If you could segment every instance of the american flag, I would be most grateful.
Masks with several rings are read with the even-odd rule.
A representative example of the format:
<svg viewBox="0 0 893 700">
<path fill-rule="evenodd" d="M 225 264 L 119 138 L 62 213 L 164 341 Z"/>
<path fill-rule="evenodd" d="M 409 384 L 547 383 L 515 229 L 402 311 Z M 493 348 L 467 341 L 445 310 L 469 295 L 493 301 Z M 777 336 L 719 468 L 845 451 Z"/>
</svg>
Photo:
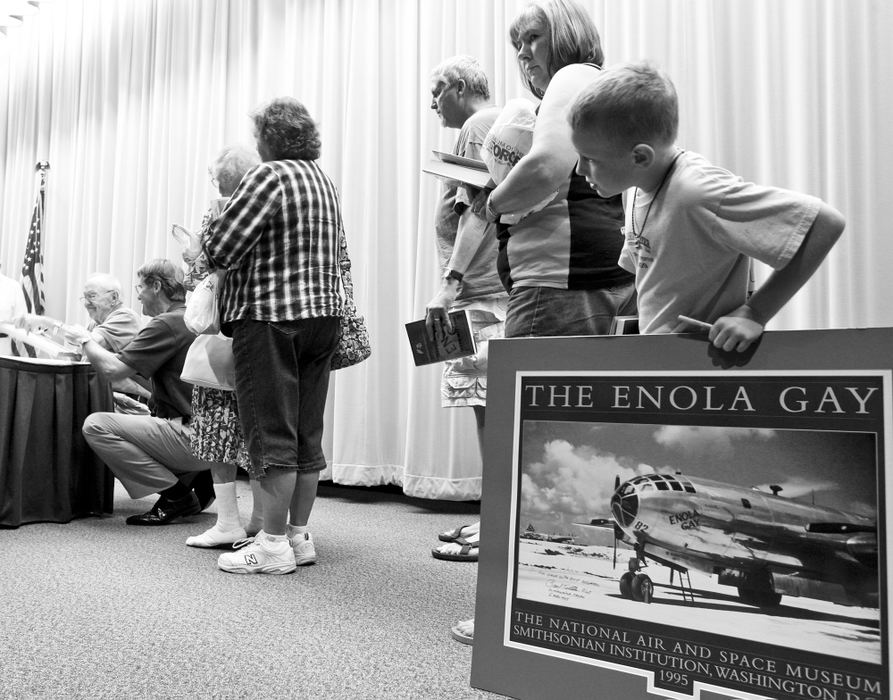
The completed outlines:
<svg viewBox="0 0 893 700">
<path fill-rule="evenodd" d="M 44 215 L 44 204 L 45 172 L 41 170 L 41 183 L 33 211 L 29 233 L 25 251 L 21 281 L 28 312 L 34 314 L 43 315 L 45 310 L 45 300 L 43 270 L 43 257 L 41 247 L 41 232 Z"/>
</svg>

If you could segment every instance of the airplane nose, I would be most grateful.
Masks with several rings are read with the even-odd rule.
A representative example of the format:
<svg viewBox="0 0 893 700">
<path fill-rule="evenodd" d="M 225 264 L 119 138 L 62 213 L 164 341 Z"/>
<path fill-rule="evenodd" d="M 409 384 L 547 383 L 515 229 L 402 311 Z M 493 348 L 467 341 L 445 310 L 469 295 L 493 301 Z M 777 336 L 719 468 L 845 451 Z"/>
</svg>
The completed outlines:
<svg viewBox="0 0 893 700">
<path fill-rule="evenodd" d="M 630 527 L 635 521 L 637 516 L 639 505 L 639 499 L 634 490 L 632 492 L 625 495 L 616 494 L 612 497 L 611 504 L 612 513 L 615 521 L 623 527 Z"/>
</svg>

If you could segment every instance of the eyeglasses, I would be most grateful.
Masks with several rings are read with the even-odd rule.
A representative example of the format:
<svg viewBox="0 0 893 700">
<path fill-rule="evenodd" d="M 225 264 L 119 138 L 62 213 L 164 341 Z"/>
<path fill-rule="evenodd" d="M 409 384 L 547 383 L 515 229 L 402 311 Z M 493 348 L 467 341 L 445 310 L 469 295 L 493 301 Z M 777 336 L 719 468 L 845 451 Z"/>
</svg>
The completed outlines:
<svg viewBox="0 0 893 700">
<path fill-rule="evenodd" d="M 96 292 L 86 293 L 78 298 L 82 302 L 88 302 L 92 303 L 100 297 L 109 293 L 112 290 L 108 290 L 101 292 Z"/>
<path fill-rule="evenodd" d="M 217 177 L 211 167 L 209 167 L 208 170 L 208 174 L 211 180 L 212 185 L 215 187 L 219 186 L 219 181 Z"/>
<path fill-rule="evenodd" d="M 146 275 L 142 278 L 144 283 L 145 282 L 149 284 L 137 283 L 134 287 L 135 291 L 139 294 L 146 289 L 152 286 L 152 282 L 153 283 L 158 280 L 154 277 Z"/>
</svg>

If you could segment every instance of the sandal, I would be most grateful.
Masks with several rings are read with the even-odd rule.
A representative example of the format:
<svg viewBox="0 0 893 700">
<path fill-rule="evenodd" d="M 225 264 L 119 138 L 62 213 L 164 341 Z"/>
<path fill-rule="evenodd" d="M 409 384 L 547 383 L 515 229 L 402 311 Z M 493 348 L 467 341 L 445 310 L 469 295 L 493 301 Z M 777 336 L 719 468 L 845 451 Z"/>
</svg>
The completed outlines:
<svg viewBox="0 0 893 700">
<path fill-rule="evenodd" d="M 457 537 L 453 542 L 431 550 L 433 558 L 450 561 L 467 561 L 478 562 L 479 541 L 471 542 L 461 537 Z M 442 551 L 451 545 L 459 545 L 460 549 L 457 553 Z"/>
<path fill-rule="evenodd" d="M 441 541 L 449 543 L 454 542 L 460 538 L 469 539 L 479 537 L 480 529 L 480 520 L 473 524 L 464 524 L 459 526 L 452 530 L 440 533 L 437 538 Z M 466 535 L 462 533 L 468 531 Z"/>
<path fill-rule="evenodd" d="M 438 534 L 438 539 L 443 542 L 449 543 L 453 542 L 462 537 L 462 531 L 467 528 L 471 527 L 471 525 L 461 525 L 452 530 Z"/>
</svg>

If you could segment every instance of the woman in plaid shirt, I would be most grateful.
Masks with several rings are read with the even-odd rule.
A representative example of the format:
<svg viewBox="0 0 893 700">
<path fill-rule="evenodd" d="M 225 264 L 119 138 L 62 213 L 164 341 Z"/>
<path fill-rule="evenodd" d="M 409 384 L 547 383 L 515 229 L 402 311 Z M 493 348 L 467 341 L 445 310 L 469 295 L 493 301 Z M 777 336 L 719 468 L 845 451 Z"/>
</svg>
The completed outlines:
<svg viewBox="0 0 893 700">
<path fill-rule="evenodd" d="M 251 460 L 250 477 L 258 479 L 264 527 L 248 545 L 218 558 L 220 569 L 236 573 L 290 573 L 298 565 L 313 564 L 317 558 L 307 523 L 316 495 L 319 472 L 327 466 L 321 445 L 330 360 L 338 342 L 341 307 L 337 248 L 342 225 L 340 199 L 333 183 L 317 164 L 321 144 L 317 128 L 304 106 L 293 98 L 277 98 L 253 114 L 257 150 L 264 162 L 247 172 L 219 217 L 210 226 L 204 249 L 213 265 L 226 270 L 219 303 L 222 331 L 233 338 L 237 398 L 242 425 Z"/>
</svg>

